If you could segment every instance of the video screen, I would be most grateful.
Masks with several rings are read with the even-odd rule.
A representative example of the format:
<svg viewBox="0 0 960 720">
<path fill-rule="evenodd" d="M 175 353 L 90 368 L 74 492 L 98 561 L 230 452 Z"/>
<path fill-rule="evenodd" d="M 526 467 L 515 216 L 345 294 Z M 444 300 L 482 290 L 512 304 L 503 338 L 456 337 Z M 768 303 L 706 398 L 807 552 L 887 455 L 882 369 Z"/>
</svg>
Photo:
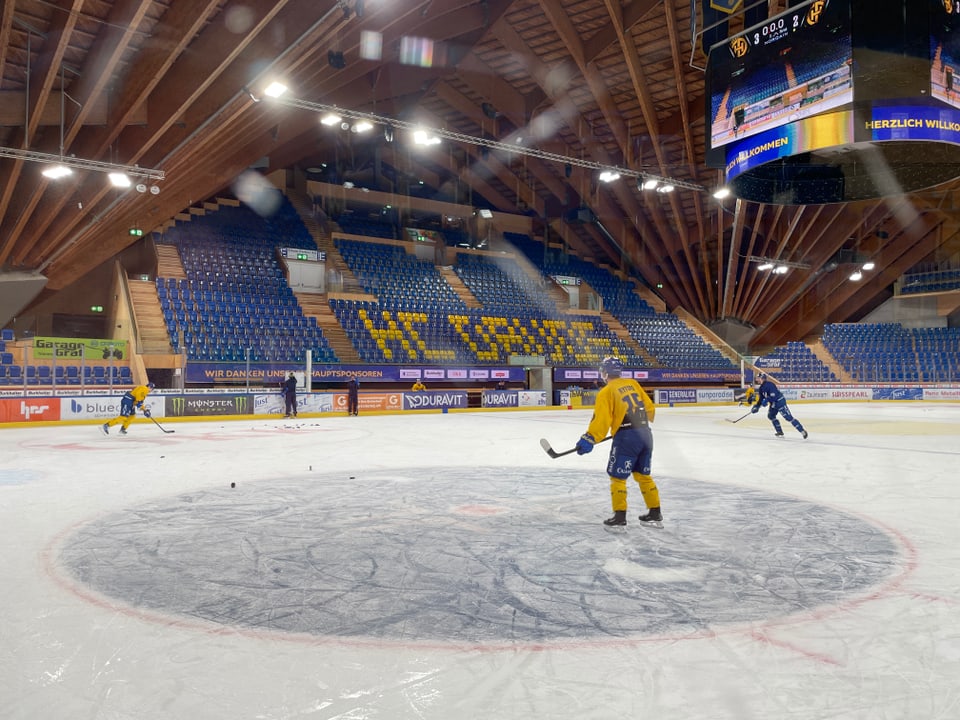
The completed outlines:
<svg viewBox="0 0 960 720">
<path fill-rule="evenodd" d="M 960 110 L 960 0 L 931 0 L 933 6 L 931 12 L 931 96 Z"/>
<path fill-rule="evenodd" d="M 843 106 L 853 101 L 853 74 L 850 9 L 850 0 L 812 0 L 765 21 L 713 47 L 709 55 L 706 78 L 709 99 L 708 138 L 710 148 L 715 148 L 791 122 Z"/>
</svg>

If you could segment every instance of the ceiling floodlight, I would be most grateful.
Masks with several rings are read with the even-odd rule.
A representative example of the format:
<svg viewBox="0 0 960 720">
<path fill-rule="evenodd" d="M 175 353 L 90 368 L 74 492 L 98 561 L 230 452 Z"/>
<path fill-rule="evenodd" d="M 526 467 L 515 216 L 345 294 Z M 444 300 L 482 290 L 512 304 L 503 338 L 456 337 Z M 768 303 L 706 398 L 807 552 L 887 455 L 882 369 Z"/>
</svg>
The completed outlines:
<svg viewBox="0 0 960 720">
<path fill-rule="evenodd" d="M 273 81 L 265 88 L 264 93 L 267 97 L 276 98 L 282 96 L 288 90 L 287 86 L 279 82 Z"/>
<path fill-rule="evenodd" d="M 424 145 L 435 145 L 441 142 L 440 138 L 433 135 L 429 134 L 424 130 L 418 130 L 413 133 L 413 137 L 415 144 Z"/>
<path fill-rule="evenodd" d="M 113 186 L 119 188 L 129 188 L 132 184 L 130 178 L 125 173 L 113 172 L 108 174 L 108 178 Z"/>
<path fill-rule="evenodd" d="M 160 187 L 156 185 L 151 185 L 149 189 L 150 194 L 154 195 L 158 195 L 160 192 Z"/>
<path fill-rule="evenodd" d="M 658 185 L 658 181 L 655 179 L 648 179 L 642 183 L 642 188 L 645 190 L 651 190 L 656 189 Z"/>
<path fill-rule="evenodd" d="M 72 170 L 68 167 L 64 165 L 52 165 L 41 172 L 46 177 L 52 179 L 59 179 L 68 176 L 72 174 Z"/>
<path fill-rule="evenodd" d="M 329 126 L 334 126 L 342 122 L 343 117 L 334 113 L 329 113 L 323 116 L 322 116 L 320 121 L 322 125 Z"/>
<path fill-rule="evenodd" d="M 768 271 L 772 269 L 774 267 L 772 263 L 766 263 L 759 265 L 757 269 L 763 271 Z"/>
<path fill-rule="evenodd" d="M 862 270 L 866 271 L 870 271 L 874 269 L 876 264 L 872 261 L 867 261 L 869 262 L 864 263 L 862 267 Z"/>
<path fill-rule="evenodd" d="M 361 120 L 353 125 L 351 129 L 353 132 L 360 133 L 367 132 L 373 128 L 373 124 L 370 122 L 365 120 Z"/>
<path fill-rule="evenodd" d="M 731 192 L 728 187 L 724 187 L 717 189 L 713 194 L 714 199 L 724 199 L 730 196 Z"/>
<path fill-rule="evenodd" d="M 135 188 L 137 192 L 142 194 L 147 192 L 147 187 L 146 185 L 142 183 L 138 183 L 135 187 Z"/>
<path fill-rule="evenodd" d="M 785 265 L 778 265 L 773 269 L 773 273 L 781 275 L 788 273 L 788 267 Z"/>
<path fill-rule="evenodd" d="M 664 193 L 669 193 L 675 191 L 675 186 L 671 184 L 666 184 L 660 186 L 656 188 L 657 192 Z"/>
<path fill-rule="evenodd" d="M 599 178 L 602 182 L 609 183 L 618 180 L 621 176 L 619 172 L 615 171 L 604 171 L 600 173 Z"/>
<path fill-rule="evenodd" d="M 485 219 L 489 219 L 493 217 L 493 212 L 488 209 L 480 209 L 479 212 L 480 217 Z"/>
<path fill-rule="evenodd" d="M 859 270 L 852 273 L 849 277 L 850 280 L 856 282 L 861 280 L 863 276 L 861 272 Z"/>
</svg>

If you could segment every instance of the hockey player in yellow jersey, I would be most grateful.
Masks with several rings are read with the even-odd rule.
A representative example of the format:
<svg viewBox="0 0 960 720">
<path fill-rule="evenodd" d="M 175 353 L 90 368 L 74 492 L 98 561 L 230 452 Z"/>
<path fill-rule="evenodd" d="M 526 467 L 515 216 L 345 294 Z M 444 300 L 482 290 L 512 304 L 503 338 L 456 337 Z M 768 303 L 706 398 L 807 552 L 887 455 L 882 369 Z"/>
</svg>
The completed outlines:
<svg viewBox="0 0 960 720">
<path fill-rule="evenodd" d="M 641 521 L 659 526 L 662 518 L 658 488 L 651 475 L 653 440 L 649 424 L 654 419 L 655 405 L 636 380 L 621 377 L 623 367 L 620 358 L 606 357 L 600 364 L 600 374 L 605 383 L 604 387 L 597 393 L 594 410 L 588 429 L 576 444 L 577 453 L 581 455 L 591 452 L 595 443 L 605 438 L 609 432 L 613 437 L 606 467 L 609 477 L 613 516 L 603 522 L 608 526 L 626 526 L 627 496 L 626 479 L 632 476 L 639 486 L 647 509 L 646 513 L 639 516 Z"/>
<path fill-rule="evenodd" d="M 746 388 L 744 395 L 742 399 L 738 404 L 739 406 L 748 405 L 752 405 L 757 399 L 757 389 L 751 385 Z"/>
<path fill-rule="evenodd" d="M 136 408 L 142 408 L 145 417 L 150 417 L 150 410 L 143 405 L 148 393 L 155 388 L 153 382 L 146 385 L 140 385 L 126 392 L 122 397 L 119 415 L 101 426 L 103 434 L 109 434 L 109 427 L 122 423 L 119 434 L 126 435 L 128 428 L 136 414 Z"/>
</svg>

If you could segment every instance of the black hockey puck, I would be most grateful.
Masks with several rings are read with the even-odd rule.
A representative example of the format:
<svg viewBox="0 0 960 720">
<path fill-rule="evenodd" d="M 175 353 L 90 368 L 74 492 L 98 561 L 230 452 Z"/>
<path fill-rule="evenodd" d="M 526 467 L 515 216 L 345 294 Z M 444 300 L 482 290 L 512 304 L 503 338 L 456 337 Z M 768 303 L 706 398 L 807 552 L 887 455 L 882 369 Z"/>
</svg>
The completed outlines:
<svg viewBox="0 0 960 720">
<path fill-rule="evenodd" d="M 230 485 L 231 488 L 235 488 L 236 487 L 236 483 L 235 482 L 231 482 Z"/>
</svg>

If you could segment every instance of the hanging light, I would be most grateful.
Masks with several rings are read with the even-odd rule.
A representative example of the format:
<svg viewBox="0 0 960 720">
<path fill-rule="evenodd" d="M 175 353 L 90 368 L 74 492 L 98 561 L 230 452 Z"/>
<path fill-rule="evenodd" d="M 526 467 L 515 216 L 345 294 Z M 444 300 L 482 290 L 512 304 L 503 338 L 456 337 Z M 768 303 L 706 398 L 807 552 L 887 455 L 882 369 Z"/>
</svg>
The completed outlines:
<svg viewBox="0 0 960 720">
<path fill-rule="evenodd" d="M 45 177 L 52 179 L 58 179 L 72 175 L 72 170 L 65 165 L 59 164 L 52 165 L 43 170 L 42 173 Z"/>
<path fill-rule="evenodd" d="M 118 172 L 112 172 L 107 175 L 113 187 L 122 188 L 129 188 L 132 184 L 130 177 L 124 173 Z"/>
</svg>

